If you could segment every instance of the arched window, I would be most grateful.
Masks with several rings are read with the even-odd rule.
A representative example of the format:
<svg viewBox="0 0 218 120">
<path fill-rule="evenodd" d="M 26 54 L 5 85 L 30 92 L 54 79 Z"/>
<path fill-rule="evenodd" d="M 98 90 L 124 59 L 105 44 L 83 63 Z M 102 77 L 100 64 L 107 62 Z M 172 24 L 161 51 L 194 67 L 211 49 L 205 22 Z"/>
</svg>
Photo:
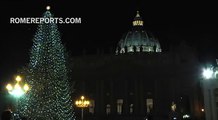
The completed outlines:
<svg viewBox="0 0 218 120">
<path fill-rule="evenodd" d="M 146 99 L 147 114 L 148 113 L 150 113 L 153 108 L 153 99 L 149 98 L 150 99 Z"/>
<path fill-rule="evenodd" d="M 106 106 L 106 113 L 108 116 L 111 112 L 111 106 L 112 105 L 108 104 Z"/>
<path fill-rule="evenodd" d="M 94 114 L 95 101 L 94 100 L 90 100 L 89 108 L 89 112 L 93 114 Z"/>
<path fill-rule="evenodd" d="M 129 106 L 129 110 L 130 114 L 133 114 L 133 104 L 130 104 Z"/>
<path fill-rule="evenodd" d="M 123 103 L 123 99 L 117 99 L 117 112 L 118 114 L 122 114 L 122 109 Z"/>
</svg>

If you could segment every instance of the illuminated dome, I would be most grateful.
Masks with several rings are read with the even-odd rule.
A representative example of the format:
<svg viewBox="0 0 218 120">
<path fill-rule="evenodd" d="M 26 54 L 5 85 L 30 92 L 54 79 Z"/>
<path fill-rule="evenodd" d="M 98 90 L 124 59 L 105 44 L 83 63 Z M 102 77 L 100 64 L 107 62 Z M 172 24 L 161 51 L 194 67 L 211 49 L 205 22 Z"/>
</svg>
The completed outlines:
<svg viewBox="0 0 218 120">
<path fill-rule="evenodd" d="M 161 48 L 158 40 L 151 34 L 143 30 L 143 21 L 140 15 L 138 10 L 136 16 L 134 19 L 132 25 L 133 23 L 133 29 L 125 34 L 123 36 L 119 42 L 117 47 L 116 50 L 116 54 L 130 53 L 139 52 L 161 52 Z"/>
</svg>

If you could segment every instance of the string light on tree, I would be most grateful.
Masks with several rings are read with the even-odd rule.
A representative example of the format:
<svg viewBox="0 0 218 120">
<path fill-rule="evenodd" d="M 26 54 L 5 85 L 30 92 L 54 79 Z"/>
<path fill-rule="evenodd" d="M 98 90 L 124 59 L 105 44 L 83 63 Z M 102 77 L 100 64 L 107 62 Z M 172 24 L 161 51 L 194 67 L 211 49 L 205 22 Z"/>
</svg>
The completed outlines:
<svg viewBox="0 0 218 120">
<path fill-rule="evenodd" d="M 27 80 L 31 87 L 31 90 L 27 96 L 23 99 L 24 103 L 21 108 L 22 115 L 27 117 L 28 119 L 35 120 L 75 120 L 72 98 L 71 100 L 71 90 L 69 80 L 69 69 L 67 63 L 67 57 L 66 50 L 64 46 L 61 41 L 60 33 L 58 30 L 58 26 L 54 23 L 41 23 L 38 27 L 33 39 L 33 45 L 30 52 L 30 60 L 28 68 Z M 43 18 L 54 18 L 50 11 L 50 6 L 46 6 L 46 12 L 43 14 Z"/>
</svg>

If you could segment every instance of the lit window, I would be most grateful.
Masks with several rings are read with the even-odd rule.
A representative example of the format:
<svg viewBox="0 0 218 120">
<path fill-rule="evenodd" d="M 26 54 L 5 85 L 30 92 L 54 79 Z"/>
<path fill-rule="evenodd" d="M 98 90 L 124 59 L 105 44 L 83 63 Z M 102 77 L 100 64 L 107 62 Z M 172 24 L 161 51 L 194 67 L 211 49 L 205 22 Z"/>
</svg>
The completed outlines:
<svg viewBox="0 0 218 120">
<path fill-rule="evenodd" d="M 148 47 L 148 52 L 152 51 L 152 48 L 150 47 Z"/>
<path fill-rule="evenodd" d="M 106 107 L 106 113 L 108 116 L 111 112 L 111 108 L 110 104 L 107 104 Z"/>
<path fill-rule="evenodd" d="M 135 20 L 137 21 L 133 21 L 133 26 L 143 26 L 143 21 L 139 20 Z"/>
<path fill-rule="evenodd" d="M 129 109 L 130 107 L 130 111 L 129 111 L 131 115 L 133 112 L 133 104 L 130 104 Z"/>
<path fill-rule="evenodd" d="M 137 52 L 140 52 L 140 46 L 137 46 L 136 49 Z"/>
<path fill-rule="evenodd" d="M 172 103 L 171 108 L 172 111 L 176 111 L 176 105 L 173 101 Z"/>
<path fill-rule="evenodd" d="M 149 98 L 151 99 L 146 99 L 147 114 L 148 113 L 150 113 L 153 108 L 153 99 Z"/>
<path fill-rule="evenodd" d="M 93 114 L 94 114 L 95 101 L 94 100 L 90 100 L 89 108 L 89 112 Z"/>
<path fill-rule="evenodd" d="M 118 114 L 122 114 L 122 109 L 123 103 L 123 99 L 117 99 L 117 112 Z"/>
<path fill-rule="evenodd" d="M 187 119 L 190 118 L 190 115 L 186 114 L 184 116 L 183 114 L 183 119 Z"/>
<path fill-rule="evenodd" d="M 143 51 L 149 52 L 149 46 L 148 48 L 147 46 L 143 48 Z"/>
<path fill-rule="evenodd" d="M 128 47 L 128 52 L 133 52 L 133 47 Z"/>
<path fill-rule="evenodd" d="M 123 47 L 120 51 L 120 53 L 125 53 L 125 49 Z"/>
</svg>

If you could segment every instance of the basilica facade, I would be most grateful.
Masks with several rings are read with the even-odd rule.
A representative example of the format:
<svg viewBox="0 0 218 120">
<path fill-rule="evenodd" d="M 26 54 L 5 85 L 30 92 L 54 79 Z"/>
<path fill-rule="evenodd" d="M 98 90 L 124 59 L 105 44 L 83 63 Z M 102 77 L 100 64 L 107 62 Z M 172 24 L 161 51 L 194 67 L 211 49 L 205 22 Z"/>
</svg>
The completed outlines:
<svg viewBox="0 0 218 120">
<path fill-rule="evenodd" d="M 73 58 L 72 65 L 73 70 L 72 73 L 72 79 L 75 81 L 73 98 L 76 100 L 83 94 L 90 102 L 89 107 L 84 109 L 84 120 L 158 120 L 181 119 L 187 118 L 188 119 L 196 119 L 200 120 L 204 117 L 204 113 L 201 111 L 203 107 L 202 95 L 200 87 L 200 77 L 201 71 L 199 62 L 195 51 L 183 42 L 172 50 L 163 53 L 160 43 L 156 37 L 143 29 L 143 21 L 138 11 L 132 23 L 132 29 L 123 35 L 121 39 L 118 43 L 114 54 L 100 55 L 85 55 Z M 80 117 L 80 108 L 75 107 L 79 119 Z"/>
</svg>

